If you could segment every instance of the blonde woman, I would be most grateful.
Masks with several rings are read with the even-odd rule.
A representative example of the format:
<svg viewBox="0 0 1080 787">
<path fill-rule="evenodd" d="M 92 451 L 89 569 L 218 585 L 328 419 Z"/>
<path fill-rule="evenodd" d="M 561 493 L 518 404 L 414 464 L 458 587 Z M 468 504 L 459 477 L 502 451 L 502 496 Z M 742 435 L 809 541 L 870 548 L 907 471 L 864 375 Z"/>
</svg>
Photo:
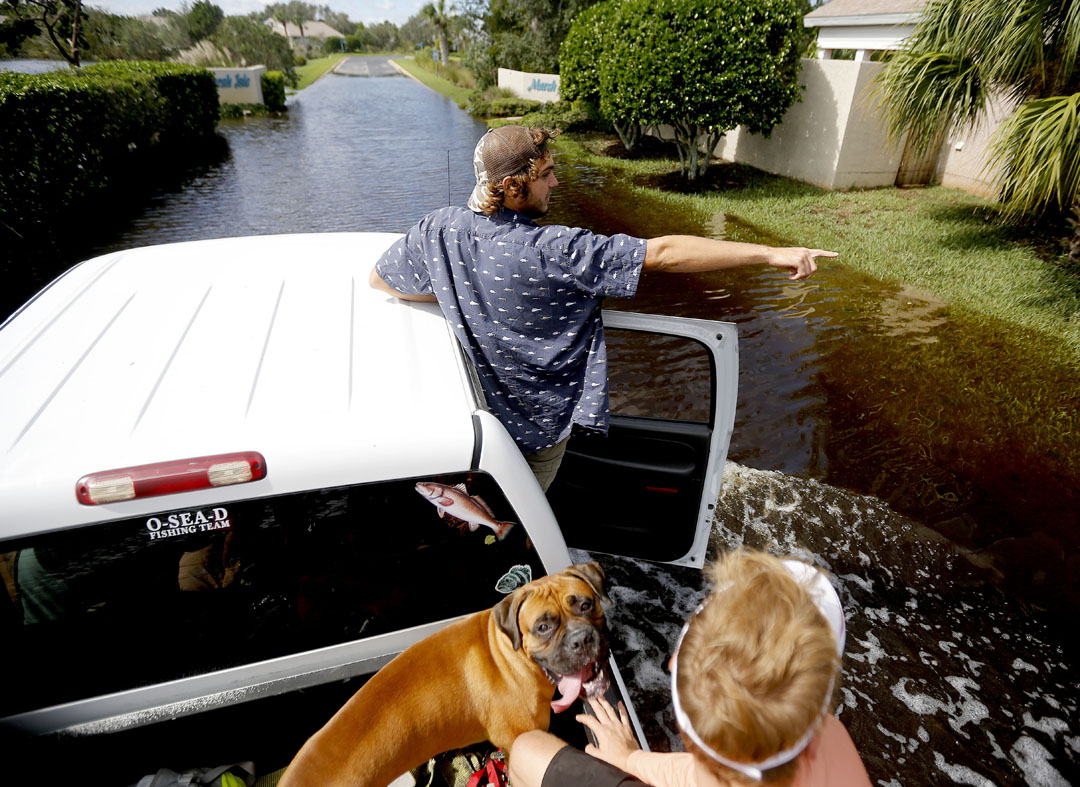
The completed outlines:
<svg viewBox="0 0 1080 787">
<path fill-rule="evenodd" d="M 685 753 L 647 753 L 637 747 L 625 709 L 600 700 L 592 705 L 597 717 L 582 715 L 577 718 L 592 730 L 599 744 L 582 753 L 545 732 L 535 731 L 520 736 L 513 746 L 509 769 L 514 787 L 581 785 L 585 787 L 627 787 L 645 784 L 657 787 L 734 787 L 764 783 L 784 787 L 870 787 L 868 776 L 846 729 L 832 713 L 832 699 L 839 680 L 845 633 L 840 598 L 821 572 L 803 562 L 740 549 L 723 557 L 713 569 L 715 584 L 709 596 L 684 627 L 670 662 L 675 716 L 685 744 Z"/>
</svg>

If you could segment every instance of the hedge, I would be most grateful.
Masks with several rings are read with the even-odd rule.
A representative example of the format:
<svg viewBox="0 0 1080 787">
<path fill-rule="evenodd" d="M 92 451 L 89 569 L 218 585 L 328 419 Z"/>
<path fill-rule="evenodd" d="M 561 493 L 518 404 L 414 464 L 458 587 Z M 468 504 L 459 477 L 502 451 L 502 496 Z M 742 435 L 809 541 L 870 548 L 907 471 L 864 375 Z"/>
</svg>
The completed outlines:
<svg viewBox="0 0 1080 787">
<path fill-rule="evenodd" d="M 81 68 L 34 75 L 0 72 L 0 168 L 0 239 L 14 232 L 16 237 L 31 234 L 48 220 L 86 204 L 103 193 L 131 167 L 153 153 L 183 153 L 184 148 L 213 137 L 219 110 L 215 79 L 207 69 L 173 63 L 112 61 Z"/>
<path fill-rule="evenodd" d="M 542 103 L 537 101 L 515 97 L 504 97 L 488 98 L 483 91 L 478 90 L 470 95 L 465 109 L 475 117 L 487 118 L 520 116 L 538 109 Z"/>
<path fill-rule="evenodd" d="M 264 103 L 267 109 L 273 111 L 284 110 L 286 105 L 285 76 L 283 72 L 276 70 L 271 70 L 263 73 L 261 83 Z"/>
</svg>

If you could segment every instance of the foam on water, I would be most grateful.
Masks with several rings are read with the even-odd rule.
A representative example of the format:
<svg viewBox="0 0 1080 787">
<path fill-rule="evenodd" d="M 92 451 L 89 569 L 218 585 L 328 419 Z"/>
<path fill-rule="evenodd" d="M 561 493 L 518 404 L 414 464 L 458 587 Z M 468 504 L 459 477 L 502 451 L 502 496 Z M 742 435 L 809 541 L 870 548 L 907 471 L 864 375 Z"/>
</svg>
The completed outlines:
<svg viewBox="0 0 1080 787">
<path fill-rule="evenodd" d="M 1051 624 L 988 587 L 977 559 L 931 529 L 892 511 L 883 501 L 781 473 L 756 470 L 728 462 L 714 524 L 714 546 L 722 551 L 741 545 L 803 556 L 830 573 L 842 597 L 849 632 L 839 715 L 851 732 L 875 784 L 947 783 L 981 785 L 1008 784 L 1054 785 L 1080 781 L 1077 739 L 1069 731 L 1080 728 L 1077 685 L 1071 665 L 1076 653 L 1066 653 Z"/>
</svg>

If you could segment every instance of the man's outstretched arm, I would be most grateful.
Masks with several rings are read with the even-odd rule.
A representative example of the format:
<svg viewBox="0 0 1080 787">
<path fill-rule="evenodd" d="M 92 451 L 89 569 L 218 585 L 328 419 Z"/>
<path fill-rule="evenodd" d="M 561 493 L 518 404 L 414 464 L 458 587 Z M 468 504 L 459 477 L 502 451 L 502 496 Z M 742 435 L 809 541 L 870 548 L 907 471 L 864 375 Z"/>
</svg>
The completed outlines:
<svg viewBox="0 0 1080 787">
<path fill-rule="evenodd" d="M 836 252 L 798 247 L 772 247 L 754 244 L 716 240 L 694 236 L 670 235 L 647 240 L 644 269 L 665 272 L 691 273 L 717 270 L 759 264 L 765 264 L 788 271 L 790 280 L 806 279 L 818 269 L 814 257 L 837 257 Z"/>
<path fill-rule="evenodd" d="M 373 267 L 369 276 L 369 285 L 374 289 L 378 290 L 402 300 L 410 301 L 429 302 L 436 302 L 437 300 L 433 294 L 407 294 L 399 292 L 386 283 Z"/>
</svg>

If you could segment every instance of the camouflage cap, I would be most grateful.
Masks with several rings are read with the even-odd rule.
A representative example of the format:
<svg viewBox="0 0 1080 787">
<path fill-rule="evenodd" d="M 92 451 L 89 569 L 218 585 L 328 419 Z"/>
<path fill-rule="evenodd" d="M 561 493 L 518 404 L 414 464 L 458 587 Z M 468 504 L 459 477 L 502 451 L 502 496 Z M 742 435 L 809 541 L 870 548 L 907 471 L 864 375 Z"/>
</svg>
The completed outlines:
<svg viewBox="0 0 1080 787">
<path fill-rule="evenodd" d="M 534 142 L 530 128 L 518 125 L 510 125 L 491 130 L 482 137 L 477 144 L 474 153 L 474 168 L 476 179 L 476 185 L 468 202 L 468 207 L 475 212 L 481 212 L 480 205 L 488 198 L 487 186 L 489 182 L 499 183 L 506 177 L 527 171 L 532 160 L 540 158 L 544 155 L 545 147 Z"/>
</svg>

